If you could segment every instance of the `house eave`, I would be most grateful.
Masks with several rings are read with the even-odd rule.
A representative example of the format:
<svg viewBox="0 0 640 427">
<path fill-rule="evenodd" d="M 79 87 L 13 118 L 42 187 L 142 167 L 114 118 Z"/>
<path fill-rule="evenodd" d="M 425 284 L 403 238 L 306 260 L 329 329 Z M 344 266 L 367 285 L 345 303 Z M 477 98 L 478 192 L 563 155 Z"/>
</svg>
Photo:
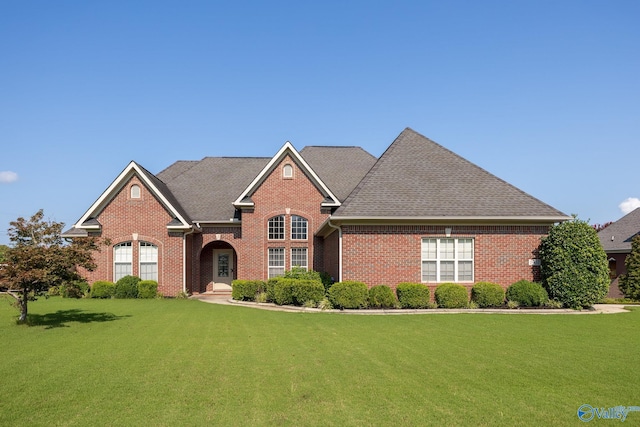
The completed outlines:
<svg viewBox="0 0 640 427">
<path fill-rule="evenodd" d="M 566 221 L 571 219 L 571 217 L 565 216 L 332 216 L 331 220 L 335 222 L 339 221 L 353 223 L 353 222 L 380 223 L 407 223 L 418 222 L 423 223 L 427 222 L 432 223 L 454 223 L 473 224 L 496 223 L 515 223 L 546 224 Z"/>
<path fill-rule="evenodd" d="M 199 226 L 199 228 L 214 226 L 242 226 L 242 221 L 235 219 L 231 219 L 229 220 L 197 220 L 193 222 Z"/>
<path fill-rule="evenodd" d="M 514 225 L 547 226 L 556 223 L 566 221 L 572 217 L 564 216 L 452 216 L 340 216 L 333 216 L 330 217 L 321 224 L 316 233 L 318 235 L 325 237 L 332 233 L 335 229 L 329 225 L 330 221 L 334 226 L 349 225 Z"/>
</svg>

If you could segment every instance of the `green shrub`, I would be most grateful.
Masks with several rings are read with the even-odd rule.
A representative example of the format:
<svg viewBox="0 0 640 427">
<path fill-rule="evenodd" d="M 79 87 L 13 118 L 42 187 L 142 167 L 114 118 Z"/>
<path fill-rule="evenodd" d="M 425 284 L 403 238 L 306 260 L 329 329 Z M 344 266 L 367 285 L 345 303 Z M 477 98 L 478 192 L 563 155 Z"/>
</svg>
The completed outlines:
<svg viewBox="0 0 640 427">
<path fill-rule="evenodd" d="M 182 291 L 176 295 L 175 298 L 176 299 L 184 300 L 189 299 L 190 296 L 188 292 L 186 291 Z"/>
<path fill-rule="evenodd" d="M 74 281 L 76 282 L 65 283 L 59 287 L 59 294 L 64 298 L 82 298 L 89 293 L 89 286 L 87 282 L 81 281 Z"/>
<path fill-rule="evenodd" d="M 325 272 L 321 272 L 320 275 L 322 283 L 325 289 L 325 293 L 328 293 L 329 289 L 333 285 L 334 281 L 332 277 L 329 273 Z"/>
<path fill-rule="evenodd" d="M 625 262 L 626 273 L 620 276 L 619 283 L 619 288 L 626 298 L 631 299 L 640 300 L 640 234 L 633 237 L 631 244 L 631 253 L 626 257 Z"/>
<path fill-rule="evenodd" d="M 398 284 L 396 288 L 396 292 L 398 299 L 401 308 L 410 309 L 421 309 L 429 307 L 430 297 L 430 291 L 428 287 L 421 283 L 416 283 L 404 282 Z"/>
<path fill-rule="evenodd" d="M 257 294 L 265 291 L 265 284 L 263 281 L 255 280 L 232 280 L 232 297 L 234 300 L 245 301 L 255 301 Z"/>
<path fill-rule="evenodd" d="M 495 283 L 485 282 L 478 282 L 472 287 L 471 296 L 471 301 L 476 303 L 478 307 L 482 308 L 491 307 L 498 307 L 504 305 L 505 295 L 505 291 L 501 286 Z"/>
<path fill-rule="evenodd" d="M 608 261 L 597 234 L 593 227 L 584 221 L 575 219 L 551 227 L 548 236 L 542 239 L 539 252 L 541 263 L 541 270 L 542 282 L 548 292 L 549 297 L 563 303 L 565 307 L 574 308 L 589 307 L 607 295 L 610 283 Z"/>
<path fill-rule="evenodd" d="M 397 304 L 397 301 L 392 289 L 388 286 L 384 285 L 376 285 L 369 289 L 368 294 L 368 307 L 373 308 L 395 308 Z"/>
<path fill-rule="evenodd" d="M 97 281 L 92 284 L 90 292 L 90 298 L 113 298 L 115 291 L 115 283 L 108 281 Z"/>
<path fill-rule="evenodd" d="M 506 295 L 507 300 L 517 302 L 519 306 L 526 307 L 543 306 L 549 298 L 546 291 L 541 284 L 525 280 L 521 280 L 511 285 L 507 290 Z"/>
<path fill-rule="evenodd" d="M 364 308 L 367 306 L 368 290 L 366 283 L 355 281 L 345 281 L 333 284 L 329 290 L 329 299 L 333 307 L 340 309 L 351 309 Z"/>
<path fill-rule="evenodd" d="M 158 284 L 155 280 L 142 280 L 137 283 L 137 297 L 143 299 L 151 299 L 156 298 L 157 294 Z"/>
<path fill-rule="evenodd" d="M 56 286 L 50 286 L 48 290 L 47 291 L 47 295 L 50 296 L 59 296 L 60 294 L 60 287 Z"/>
<path fill-rule="evenodd" d="M 269 279 L 266 283 L 266 291 L 265 289 L 266 297 L 266 301 L 269 302 L 274 303 L 275 301 L 275 289 L 276 283 L 283 277 L 276 277 L 274 278 Z"/>
<path fill-rule="evenodd" d="M 312 270 L 308 270 L 305 268 L 297 266 L 294 266 L 291 270 L 285 271 L 284 276 L 282 277 L 296 279 L 314 280 L 321 281 L 321 277 L 320 273 Z"/>
<path fill-rule="evenodd" d="M 324 288 L 322 284 L 319 280 L 297 279 L 280 277 L 275 280 L 271 281 L 272 285 L 273 301 L 279 305 L 292 305 L 301 306 L 311 300 L 316 304 L 324 298 Z"/>
<path fill-rule="evenodd" d="M 467 290 L 464 286 L 454 283 L 443 283 L 436 288 L 435 293 L 435 298 L 439 307 L 446 308 L 467 308 L 469 300 Z"/>
<path fill-rule="evenodd" d="M 137 285 L 141 280 L 140 278 L 135 276 L 127 275 L 118 280 L 115 285 L 115 290 L 114 294 L 115 298 L 125 299 L 128 298 L 137 298 L 138 289 Z"/>
</svg>

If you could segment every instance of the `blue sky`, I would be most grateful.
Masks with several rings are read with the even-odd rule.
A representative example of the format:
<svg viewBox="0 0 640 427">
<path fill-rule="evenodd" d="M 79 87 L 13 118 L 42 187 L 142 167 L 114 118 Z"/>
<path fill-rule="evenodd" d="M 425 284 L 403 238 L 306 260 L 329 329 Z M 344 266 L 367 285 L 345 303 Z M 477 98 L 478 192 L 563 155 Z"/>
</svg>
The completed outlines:
<svg viewBox="0 0 640 427">
<path fill-rule="evenodd" d="M 132 159 L 155 174 L 177 160 L 195 160 L 208 156 L 273 156 L 288 139 L 299 149 L 307 145 L 359 145 L 378 157 L 405 127 L 410 127 L 560 210 L 597 224 L 622 217 L 621 203 L 630 198 L 640 206 L 637 161 L 640 155 L 640 2 L 623 0 L 385 1 L 270 1 L 266 2 L 166 1 L 0 1 L 0 244 L 6 244 L 9 222 L 43 208 L 48 219 L 73 224 Z"/>
</svg>

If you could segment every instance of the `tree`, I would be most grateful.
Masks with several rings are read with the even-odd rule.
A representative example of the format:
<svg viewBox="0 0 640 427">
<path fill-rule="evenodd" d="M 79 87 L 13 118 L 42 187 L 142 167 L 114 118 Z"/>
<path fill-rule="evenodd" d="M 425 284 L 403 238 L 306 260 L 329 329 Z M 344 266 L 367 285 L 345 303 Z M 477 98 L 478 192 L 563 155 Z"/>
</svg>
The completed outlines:
<svg viewBox="0 0 640 427">
<path fill-rule="evenodd" d="M 61 236 L 63 223 L 44 220 L 43 209 L 39 211 L 27 220 L 21 217 L 11 223 L 8 232 L 10 240 L 13 245 L 5 253 L 5 263 L 0 270 L 0 282 L 8 289 L 8 293 L 15 298 L 20 311 L 19 322 L 25 322 L 27 318 L 27 309 L 28 301 L 32 301 L 47 291 L 49 287 L 56 286 L 82 279 L 76 267 L 81 267 L 90 271 L 96 267 L 93 261 L 92 252 L 99 249 L 99 240 L 95 237 L 78 238 L 69 243 L 65 242 Z"/>
<path fill-rule="evenodd" d="M 543 238 L 540 248 L 541 270 L 543 284 L 549 293 L 549 297 L 563 303 L 566 307 L 575 308 L 589 307 L 601 299 L 607 294 L 610 282 L 607 257 L 601 245 L 595 229 L 586 222 L 574 218 L 573 220 L 557 224 L 551 228 L 547 237 Z"/>
<path fill-rule="evenodd" d="M 625 297 L 633 299 L 640 300 L 640 234 L 636 234 L 633 238 L 631 243 L 632 245 L 630 254 L 627 257 L 625 261 L 626 273 L 621 276 L 619 282 L 619 288 L 624 293 Z"/>
<path fill-rule="evenodd" d="M 10 248 L 6 245 L 0 245 L 0 264 L 4 264 L 6 261 L 5 262 L 6 256 L 5 258 L 6 251 Z"/>
</svg>

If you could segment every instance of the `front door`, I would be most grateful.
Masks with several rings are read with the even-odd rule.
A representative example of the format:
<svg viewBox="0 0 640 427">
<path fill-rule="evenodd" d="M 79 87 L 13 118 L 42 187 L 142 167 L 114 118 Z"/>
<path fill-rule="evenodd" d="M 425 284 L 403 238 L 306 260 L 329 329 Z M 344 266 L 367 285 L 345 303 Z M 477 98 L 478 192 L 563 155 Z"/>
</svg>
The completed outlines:
<svg viewBox="0 0 640 427">
<path fill-rule="evenodd" d="M 215 249 L 213 254 L 214 258 L 213 263 L 213 277 L 214 289 L 219 289 L 230 286 L 233 279 L 233 267 L 234 263 L 233 256 L 233 249 Z"/>
</svg>

